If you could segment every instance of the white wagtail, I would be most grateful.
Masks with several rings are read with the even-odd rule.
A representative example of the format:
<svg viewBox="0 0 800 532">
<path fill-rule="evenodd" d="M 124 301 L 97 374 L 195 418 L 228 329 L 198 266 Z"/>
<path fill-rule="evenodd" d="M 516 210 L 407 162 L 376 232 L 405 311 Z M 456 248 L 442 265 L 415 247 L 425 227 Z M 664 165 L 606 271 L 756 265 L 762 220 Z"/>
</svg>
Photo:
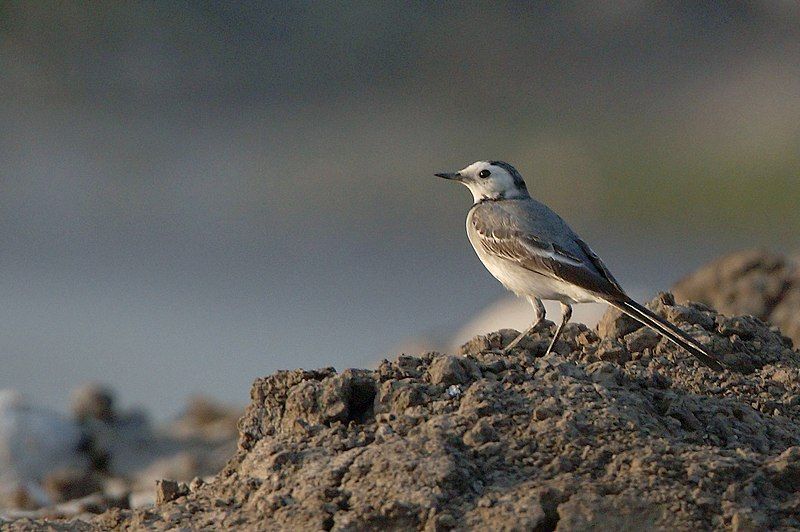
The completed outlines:
<svg viewBox="0 0 800 532">
<path fill-rule="evenodd" d="M 509 290 L 528 299 L 534 308 L 535 319 L 530 328 L 520 334 L 504 349 L 505 353 L 514 348 L 544 320 L 546 312 L 541 300 L 555 300 L 561 304 L 562 317 L 546 353 L 551 351 L 572 313 L 574 303 L 603 302 L 613 306 L 643 324 L 652 328 L 714 369 L 721 370 L 723 366 L 701 344 L 674 325 L 662 319 L 629 297 L 601 260 L 577 234 L 551 209 L 530 197 L 525 183 L 518 171 L 508 163 L 497 161 L 478 161 L 458 172 L 434 174 L 439 177 L 456 181 L 468 187 L 474 196 L 474 204 L 468 213 L 466 222 L 468 238 L 485 267 Z"/>
</svg>

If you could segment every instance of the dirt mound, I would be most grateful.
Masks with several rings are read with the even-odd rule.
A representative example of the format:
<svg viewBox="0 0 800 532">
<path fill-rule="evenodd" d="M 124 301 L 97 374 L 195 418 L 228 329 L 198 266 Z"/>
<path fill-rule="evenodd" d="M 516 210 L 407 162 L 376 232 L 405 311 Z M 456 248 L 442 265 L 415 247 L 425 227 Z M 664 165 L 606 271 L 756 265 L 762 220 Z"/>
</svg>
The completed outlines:
<svg viewBox="0 0 800 532">
<path fill-rule="evenodd" d="M 673 289 L 678 300 L 699 301 L 709 305 L 726 315 L 752 315 L 776 325 L 783 333 L 792 338 L 795 344 L 800 344 L 800 262 L 800 256 L 786 257 L 761 250 L 746 250 L 719 258 L 678 282 Z"/>
<path fill-rule="evenodd" d="M 158 499 L 168 501 L 151 509 L 109 511 L 89 520 L 64 523 L 79 528 L 221 528 L 361 530 L 366 529 L 410 529 L 443 530 L 454 528 L 556 530 L 607 529 L 758 529 L 800 527 L 800 357 L 788 340 L 754 317 L 727 318 L 702 305 L 679 306 L 665 293 L 649 305 L 721 354 L 731 371 L 713 372 L 646 329 L 639 328 L 610 311 L 595 331 L 571 323 L 553 354 L 542 356 L 554 327 L 551 323 L 510 356 L 489 352 L 509 342 L 515 332 L 507 330 L 471 340 L 458 356 L 429 353 L 419 357 L 402 356 L 373 370 L 298 370 L 278 373 L 254 382 L 251 402 L 240 422 L 239 452 L 212 482 L 170 487 Z M 17 521 L 12 526 L 21 530 L 34 522 Z"/>
</svg>

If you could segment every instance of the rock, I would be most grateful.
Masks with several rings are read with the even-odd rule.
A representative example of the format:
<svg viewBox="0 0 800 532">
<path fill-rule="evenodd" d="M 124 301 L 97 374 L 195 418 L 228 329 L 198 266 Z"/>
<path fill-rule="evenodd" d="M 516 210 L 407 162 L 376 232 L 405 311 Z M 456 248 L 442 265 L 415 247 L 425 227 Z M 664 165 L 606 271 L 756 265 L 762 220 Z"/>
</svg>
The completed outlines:
<svg viewBox="0 0 800 532">
<path fill-rule="evenodd" d="M 597 328 L 598 335 L 602 338 L 606 338 L 619 339 L 637 330 L 643 326 L 640 323 L 626 315 L 614 307 L 609 307 L 598 323 Z"/>
<path fill-rule="evenodd" d="M 53 501 L 62 502 L 83 497 L 102 490 L 102 485 L 98 476 L 85 469 L 68 469 L 55 470 L 47 474 L 42 483 L 43 488 L 48 494 Z"/>
<path fill-rule="evenodd" d="M 164 479 L 156 481 L 155 500 L 156 507 L 172 501 L 179 497 L 187 494 L 189 490 L 186 486 L 171 480 L 162 480 Z"/>
<path fill-rule="evenodd" d="M 427 386 L 411 382 L 401 381 L 387 381 L 382 384 L 377 396 L 376 401 L 377 405 L 376 412 L 399 412 L 404 411 L 408 408 L 418 406 L 423 404 L 429 400 L 428 390 Z"/>
<path fill-rule="evenodd" d="M 115 416 L 114 405 L 115 400 L 114 395 L 111 389 L 99 384 L 93 383 L 76 388 L 71 395 L 71 410 L 74 418 L 80 422 L 84 422 L 88 420 L 97 420 L 108 423 L 112 422 Z"/>
<path fill-rule="evenodd" d="M 736 512 L 731 519 L 731 528 L 732 532 L 758 532 L 764 529 L 766 519 L 758 513 L 750 512 Z"/>
<path fill-rule="evenodd" d="M 513 329 L 500 329 L 502 330 L 484 335 L 476 336 L 461 346 L 459 352 L 463 355 L 478 354 L 493 350 L 497 351 L 502 349 L 513 341 L 521 332 Z M 520 348 L 531 347 L 531 339 L 527 338 L 520 343 Z M 552 322 L 543 322 L 542 327 L 546 326 L 546 324 Z"/>
<path fill-rule="evenodd" d="M 431 383 L 436 384 L 442 384 L 447 386 L 455 384 L 462 384 L 468 382 L 468 377 L 466 372 L 459 359 L 453 356 L 446 355 L 435 358 L 428 371 Z"/>
<path fill-rule="evenodd" d="M 112 521 L 111 515 L 118 513 L 120 508 L 128 508 L 127 499 L 117 499 L 97 493 L 84 497 L 68 501 L 55 505 L 35 510 L 14 510 L 6 512 L 5 516 L 0 516 L 0 525 L 4 525 L 5 517 L 13 520 L 10 526 L 10 530 L 89 530 L 90 526 L 80 519 L 76 519 L 75 516 L 85 517 L 106 512 L 108 517 L 103 516 L 103 521 L 108 522 Z M 64 525 L 55 524 L 56 520 L 64 520 Z M 100 525 L 104 530 L 109 528 Z M 9 527 L 3 527 L 5 531 Z"/>
<path fill-rule="evenodd" d="M 477 447 L 485 443 L 496 440 L 497 434 L 489 421 L 485 418 L 478 421 L 472 428 L 467 431 L 464 437 L 464 442 L 471 446 Z"/>
<path fill-rule="evenodd" d="M 457 384 L 464 384 L 475 378 L 479 378 L 480 371 L 475 363 L 470 359 L 448 355 L 442 355 L 434 358 L 428 370 L 428 375 L 432 384 L 439 384 L 447 386 Z"/>
<path fill-rule="evenodd" d="M 542 494 L 536 490 L 528 491 L 517 488 L 512 488 L 503 494 L 491 492 L 481 497 L 476 505 L 466 513 L 462 521 L 469 530 L 527 530 L 536 531 L 553 530 L 558 519 L 554 505 L 547 505 L 547 510 L 543 501 Z M 456 527 L 460 523 L 456 520 Z"/>
<path fill-rule="evenodd" d="M 678 299 L 702 302 L 727 315 L 751 315 L 774 324 L 796 344 L 800 343 L 800 289 L 800 255 L 787 257 L 761 250 L 754 249 L 734 253 L 717 259 L 676 283 L 673 289 Z"/>
<path fill-rule="evenodd" d="M 787 449 L 767 466 L 768 475 L 773 484 L 788 492 L 800 492 L 800 447 L 795 446 Z"/>
<path fill-rule="evenodd" d="M 623 373 L 619 369 L 617 364 L 613 364 L 608 362 L 600 361 L 588 365 L 586 371 L 592 381 L 606 387 L 615 386 L 621 383 Z"/>
<path fill-rule="evenodd" d="M 171 426 L 174 435 L 183 438 L 203 438 L 209 440 L 223 440 L 237 437 L 237 423 L 242 414 L 242 410 L 224 405 L 208 397 L 202 396 L 195 396 L 190 399 L 184 412 Z"/>
<path fill-rule="evenodd" d="M 41 493 L 36 486 L 31 484 L 10 482 L 6 481 L 0 489 L 0 509 L 33 510 L 50 502 L 45 493 Z M 0 524 L 2 523 L 2 519 L 0 519 Z"/>
<path fill-rule="evenodd" d="M 498 350 L 502 349 L 502 343 L 498 334 L 496 340 L 494 343 L 486 336 L 480 335 L 471 339 L 460 347 L 460 355 L 477 354 L 492 350 Z"/>
<path fill-rule="evenodd" d="M 666 507 L 658 505 L 652 505 L 644 503 L 639 498 L 612 496 L 604 497 L 590 492 L 586 494 L 575 495 L 564 503 L 558 506 L 559 521 L 557 530 L 653 530 L 657 528 L 657 523 L 665 519 Z"/>
<path fill-rule="evenodd" d="M 649 327 L 643 327 L 629 334 L 624 337 L 625 344 L 628 352 L 641 352 L 647 349 L 654 349 L 662 339 L 661 335 Z"/>
<path fill-rule="evenodd" d="M 194 477 L 191 481 L 188 486 L 190 491 L 194 492 L 196 491 L 205 484 L 205 482 L 202 478 L 198 477 Z"/>
<path fill-rule="evenodd" d="M 76 423 L 56 412 L 33 406 L 19 394 L 11 390 L 0 390 L 0 498 L 6 506 L 14 506 L 18 503 L 25 508 L 44 506 L 55 502 L 41 485 L 47 477 L 57 471 L 68 471 L 75 476 L 90 475 L 92 468 L 92 461 L 86 452 L 87 442 L 86 435 Z"/>
<path fill-rule="evenodd" d="M 630 360 L 629 350 L 614 338 L 604 338 L 597 347 L 595 354 L 599 360 L 615 362 L 615 363 L 622 364 Z M 630 336 L 636 334 L 636 331 L 627 335 Z M 641 349 L 634 349 L 630 351 L 641 351 Z"/>
</svg>

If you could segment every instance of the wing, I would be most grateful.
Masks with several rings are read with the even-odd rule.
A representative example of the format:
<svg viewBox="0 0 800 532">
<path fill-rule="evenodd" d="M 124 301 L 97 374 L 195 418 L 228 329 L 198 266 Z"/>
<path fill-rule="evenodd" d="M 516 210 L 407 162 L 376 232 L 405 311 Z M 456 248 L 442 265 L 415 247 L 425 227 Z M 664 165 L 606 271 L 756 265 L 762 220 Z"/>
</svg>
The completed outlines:
<svg viewBox="0 0 800 532">
<path fill-rule="evenodd" d="M 590 292 L 606 298 L 616 299 L 625 293 L 597 255 L 581 240 L 577 237 L 555 213 L 549 212 L 556 220 L 564 225 L 561 236 L 562 244 L 557 243 L 555 238 L 547 238 L 552 231 L 545 225 L 540 233 L 535 230 L 536 220 L 525 220 L 525 223 L 519 223 L 512 214 L 502 209 L 490 207 L 492 211 L 476 210 L 473 214 L 472 223 L 481 246 L 489 253 L 516 263 L 529 271 L 578 286 Z"/>
<path fill-rule="evenodd" d="M 582 239 L 576 237 L 575 241 L 578 246 L 582 249 L 585 254 L 590 260 L 597 271 L 599 271 L 606 280 L 619 290 L 619 292 L 624 293 L 623 289 L 619 283 L 614 277 L 600 258 Z"/>
</svg>

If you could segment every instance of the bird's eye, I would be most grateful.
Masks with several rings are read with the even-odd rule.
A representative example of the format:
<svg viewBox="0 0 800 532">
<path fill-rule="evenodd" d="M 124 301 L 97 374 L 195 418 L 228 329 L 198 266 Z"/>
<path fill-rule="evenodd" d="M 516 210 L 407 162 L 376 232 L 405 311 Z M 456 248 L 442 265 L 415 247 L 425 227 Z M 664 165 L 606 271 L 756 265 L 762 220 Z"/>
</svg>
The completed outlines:
<svg viewBox="0 0 800 532">
<path fill-rule="evenodd" d="M 479 175 L 480 178 L 486 178 L 490 176 L 491 174 L 491 172 L 489 170 L 485 169 L 483 170 L 481 170 L 478 175 Z"/>
</svg>

